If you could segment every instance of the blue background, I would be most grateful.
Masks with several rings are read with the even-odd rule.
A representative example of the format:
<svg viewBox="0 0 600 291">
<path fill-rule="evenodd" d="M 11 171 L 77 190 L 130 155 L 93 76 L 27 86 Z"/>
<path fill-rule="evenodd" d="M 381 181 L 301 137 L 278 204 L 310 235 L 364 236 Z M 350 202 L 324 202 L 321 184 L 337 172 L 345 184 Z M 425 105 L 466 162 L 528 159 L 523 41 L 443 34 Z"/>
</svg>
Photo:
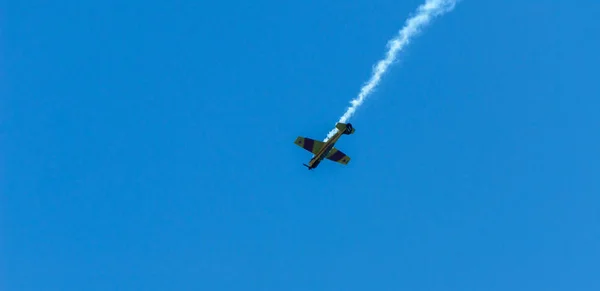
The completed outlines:
<svg viewBox="0 0 600 291">
<path fill-rule="evenodd" d="M 1 23 L 1 103 L 0 290 L 530 290 L 600 290 L 600 134 L 599 100 L 600 1 L 462 1 L 454 11 L 436 20 L 403 51 L 378 88 L 351 120 L 357 133 L 343 137 L 336 146 L 353 158 L 348 167 L 326 161 L 311 173 L 302 166 L 312 155 L 292 144 L 298 134 L 322 140 L 369 77 L 373 66 L 384 54 L 386 45 L 422 1 L 273 1 L 5 1 Z"/>
</svg>

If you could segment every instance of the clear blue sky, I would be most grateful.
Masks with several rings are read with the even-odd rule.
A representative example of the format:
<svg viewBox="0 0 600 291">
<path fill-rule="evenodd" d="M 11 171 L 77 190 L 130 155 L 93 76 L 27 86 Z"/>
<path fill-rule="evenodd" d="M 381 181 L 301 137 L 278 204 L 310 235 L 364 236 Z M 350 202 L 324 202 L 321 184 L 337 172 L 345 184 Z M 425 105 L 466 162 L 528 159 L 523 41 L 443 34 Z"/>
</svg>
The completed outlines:
<svg viewBox="0 0 600 291">
<path fill-rule="evenodd" d="M 414 40 L 352 120 L 357 133 L 342 138 L 337 146 L 353 159 L 347 167 L 326 161 L 311 173 L 302 166 L 312 155 L 292 144 L 297 135 L 323 139 L 371 73 L 371 66 L 384 55 L 385 45 L 422 0 L 398 1 L 173 1 L 10 1 L 3 4 L 1 25 L 1 109 L 0 288 L 4 291 L 39 290 L 482 290 L 600 290 L 600 115 L 599 1 L 497 1 L 465 0 Z"/>
</svg>

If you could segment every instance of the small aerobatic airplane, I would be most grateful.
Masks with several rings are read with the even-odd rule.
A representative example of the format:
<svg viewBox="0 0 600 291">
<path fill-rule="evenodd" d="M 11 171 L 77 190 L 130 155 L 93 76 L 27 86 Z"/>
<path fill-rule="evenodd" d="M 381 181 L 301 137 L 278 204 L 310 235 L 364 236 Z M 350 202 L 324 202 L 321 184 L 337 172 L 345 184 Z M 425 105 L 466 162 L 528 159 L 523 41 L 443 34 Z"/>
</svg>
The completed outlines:
<svg viewBox="0 0 600 291">
<path fill-rule="evenodd" d="M 338 130 L 334 136 L 326 142 L 319 141 L 304 137 L 299 136 L 295 141 L 295 144 L 314 154 L 308 165 L 304 164 L 309 170 L 316 168 L 324 158 L 346 165 L 350 162 L 350 158 L 342 152 L 335 148 L 334 145 L 343 134 L 353 134 L 355 130 L 350 123 L 337 123 L 336 127 Z"/>
</svg>

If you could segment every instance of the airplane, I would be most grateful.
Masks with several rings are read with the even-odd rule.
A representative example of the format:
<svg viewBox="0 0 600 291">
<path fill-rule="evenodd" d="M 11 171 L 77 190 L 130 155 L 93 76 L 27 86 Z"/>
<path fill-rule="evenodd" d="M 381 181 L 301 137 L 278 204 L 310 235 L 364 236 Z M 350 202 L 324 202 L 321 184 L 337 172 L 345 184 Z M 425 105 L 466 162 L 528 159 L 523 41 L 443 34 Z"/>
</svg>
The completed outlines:
<svg viewBox="0 0 600 291">
<path fill-rule="evenodd" d="M 325 142 L 315 140 L 310 138 L 298 136 L 294 143 L 308 151 L 312 152 L 314 155 L 307 165 L 303 164 L 305 166 L 310 170 L 316 168 L 323 159 L 326 159 L 346 165 L 347 165 L 351 158 L 333 146 L 343 134 L 349 135 L 354 133 L 355 131 L 351 123 L 337 123 L 336 126 L 338 130 L 332 138 Z"/>
</svg>

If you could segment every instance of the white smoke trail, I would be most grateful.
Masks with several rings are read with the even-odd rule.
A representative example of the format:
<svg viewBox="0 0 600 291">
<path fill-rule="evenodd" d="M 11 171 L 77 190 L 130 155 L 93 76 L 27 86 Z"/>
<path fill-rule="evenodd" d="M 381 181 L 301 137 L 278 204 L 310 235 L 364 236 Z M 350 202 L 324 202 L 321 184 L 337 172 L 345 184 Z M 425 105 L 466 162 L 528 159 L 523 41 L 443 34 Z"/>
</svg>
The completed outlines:
<svg viewBox="0 0 600 291">
<path fill-rule="evenodd" d="M 350 101 L 351 105 L 340 119 L 338 122 L 345 123 L 354 114 L 356 110 L 372 92 L 379 83 L 382 76 L 388 69 L 388 68 L 395 60 L 398 53 L 410 42 L 411 38 L 417 35 L 423 27 L 430 23 L 433 18 L 441 15 L 452 10 L 455 6 L 458 0 L 426 0 L 425 3 L 419 6 L 415 15 L 406 20 L 405 25 L 399 32 L 397 36 L 389 41 L 387 45 L 389 48 L 384 59 L 380 60 L 374 68 L 372 75 L 368 82 L 362 87 L 357 97 Z M 329 132 L 325 140 L 326 141 L 332 137 L 338 131 L 335 128 Z"/>
</svg>

